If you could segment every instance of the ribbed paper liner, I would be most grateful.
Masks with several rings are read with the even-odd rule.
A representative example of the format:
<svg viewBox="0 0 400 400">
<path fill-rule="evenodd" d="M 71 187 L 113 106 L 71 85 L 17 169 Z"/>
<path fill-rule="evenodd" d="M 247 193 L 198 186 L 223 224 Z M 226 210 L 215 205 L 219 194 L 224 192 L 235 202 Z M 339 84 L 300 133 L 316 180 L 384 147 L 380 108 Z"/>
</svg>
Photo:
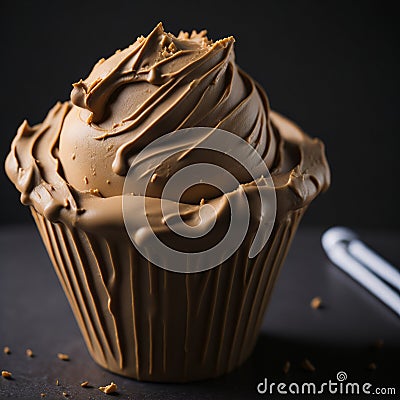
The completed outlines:
<svg viewBox="0 0 400 400">
<path fill-rule="evenodd" d="M 248 258 L 248 245 L 243 244 L 231 258 L 219 266 L 204 272 L 192 274 L 174 273 L 155 266 L 141 256 L 126 235 L 121 234 L 107 238 L 87 233 L 81 230 L 49 222 L 32 208 L 32 213 L 91 355 L 98 364 L 113 372 L 141 380 L 156 381 L 188 381 L 214 377 L 230 371 L 241 364 L 250 354 L 256 342 L 265 310 L 279 271 L 304 210 L 295 211 L 282 223 L 277 223 L 267 244 L 260 254 L 253 259 Z"/>
</svg>

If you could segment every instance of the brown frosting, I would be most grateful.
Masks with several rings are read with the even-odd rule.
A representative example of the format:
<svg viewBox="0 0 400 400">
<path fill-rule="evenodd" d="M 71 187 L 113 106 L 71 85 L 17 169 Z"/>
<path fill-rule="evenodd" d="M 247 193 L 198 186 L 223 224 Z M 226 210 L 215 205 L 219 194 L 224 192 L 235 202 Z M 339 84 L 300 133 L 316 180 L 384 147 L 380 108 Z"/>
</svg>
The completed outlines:
<svg viewBox="0 0 400 400">
<path fill-rule="evenodd" d="M 277 196 L 278 218 L 285 216 L 287 212 L 304 207 L 319 193 L 329 186 L 330 176 L 322 142 L 317 139 L 312 139 L 291 122 L 270 110 L 267 98 L 261 87 L 235 64 L 232 37 L 213 42 L 206 37 L 204 32 L 180 33 L 177 37 L 164 31 L 160 23 L 146 38 L 141 37 L 129 47 L 96 64 L 88 77 L 74 84 L 70 102 L 56 104 L 41 124 L 31 127 L 25 120 L 19 129 L 6 162 L 6 172 L 21 193 L 21 203 L 31 206 L 52 222 L 61 222 L 90 231 L 124 229 L 121 204 L 124 179 L 133 159 L 145 146 L 164 134 L 183 128 L 199 126 L 224 129 L 237 135 L 249 142 L 264 159 L 273 179 Z M 168 229 L 159 217 L 159 198 L 163 185 L 173 173 L 186 165 L 209 159 L 210 155 L 197 149 L 195 142 L 181 163 L 176 156 L 157 169 L 157 179 L 151 181 L 147 192 L 133 195 L 149 197 L 149 218 L 158 231 L 168 234 Z M 212 202 L 222 220 L 226 214 L 226 196 L 236 196 L 237 190 L 219 194 L 209 186 L 203 185 L 186 194 L 185 198 L 170 200 L 181 202 L 181 209 L 186 221 L 197 220 L 204 201 Z M 243 170 L 227 159 L 211 157 L 234 174 L 250 200 L 251 210 L 256 219 L 261 217 L 257 202 L 250 199 L 258 187 Z M 266 191 L 272 188 L 265 182 Z M 264 179 L 260 173 L 259 181 Z"/>
</svg>

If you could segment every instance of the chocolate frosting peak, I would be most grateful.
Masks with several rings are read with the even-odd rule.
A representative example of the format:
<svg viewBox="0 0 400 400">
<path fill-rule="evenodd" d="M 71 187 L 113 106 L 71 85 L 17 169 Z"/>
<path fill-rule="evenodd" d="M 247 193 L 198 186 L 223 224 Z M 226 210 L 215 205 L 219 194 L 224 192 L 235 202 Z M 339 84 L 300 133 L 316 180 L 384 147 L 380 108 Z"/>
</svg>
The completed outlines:
<svg viewBox="0 0 400 400">
<path fill-rule="evenodd" d="M 74 105 L 90 111 L 89 121 L 97 124 L 107 119 L 106 110 L 107 104 L 112 94 L 121 87 L 140 82 L 147 82 L 153 85 L 161 86 L 169 83 L 190 73 L 195 74 L 195 70 L 201 68 L 202 64 L 209 61 L 210 55 L 216 59 L 217 53 L 222 53 L 222 57 L 230 57 L 234 39 L 230 37 L 214 43 L 206 37 L 206 31 L 197 32 L 193 31 L 191 35 L 182 32 L 176 37 L 170 33 L 165 32 L 160 22 L 145 39 L 142 35 L 130 46 L 123 50 L 117 50 L 115 54 L 106 60 L 102 58 L 98 62 L 86 80 L 73 84 L 74 89 L 71 94 L 71 100 Z M 125 116 L 123 123 L 134 119 L 134 114 Z"/>
<path fill-rule="evenodd" d="M 71 152 L 71 147 L 76 145 L 82 149 L 82 139 L 70 130 L 78 131 L 91 142 L 113 138 L 114 152 L 108 178 L 111 182 L 117 183 L 116 175 L 125 176 L 132 158 L 149 143 L 164 134 L 182 128 L 201 126 L 221 128 L 235 133 L 251 142 L 270 167 L 273 163 L 276 152 L 276 141 L 272 134 L 268 113 L 269 109 L 266 97 L 251 78 L 238 69 L 234 61 L 233 36 L 214 42 L 208 39 L 205 31 L 188 33 L 181 32 L 177 37 L 164 31 L 160 23 L 146 38 L 140 37 L 129 47 L 116 53 L 106 60 L 102 59 L 96 64 L 88 78 L 75 83 L 71 95 L 71 101 L 77 108 L 66 122 L 61 138 L 60 148 L 67 179 L 82 190 L 82 177 L 76 177 L 71 163 L 65 153 Z M 122 193 L 122 187 L 120 183 L 112 187 L 96 181 L 97 188 L 107 196 Z M 100 155 L 102 151 L 98 143 L 90 143 L 89 147 Z"/>
</svg>

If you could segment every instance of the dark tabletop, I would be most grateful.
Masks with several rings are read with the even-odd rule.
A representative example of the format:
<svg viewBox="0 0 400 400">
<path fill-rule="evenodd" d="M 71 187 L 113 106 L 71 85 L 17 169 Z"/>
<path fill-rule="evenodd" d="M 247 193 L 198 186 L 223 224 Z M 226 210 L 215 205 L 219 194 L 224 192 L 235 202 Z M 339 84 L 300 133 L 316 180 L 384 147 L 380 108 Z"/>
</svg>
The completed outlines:
<svg viewBox="0 0 400 400">
<path fill-rule="evenodd" d="M 121 377 L 103 370 L 91 360 L 67 302 L 35 227 L 10 226 L 0 228 L 0 369 L 12 372 L 13 380 L 0 377 L 0 398 L 35 399 L 46 393 L 45 399 L 62 399 L 64 391 L 72 399 L 104 399 L 108 397 L 96 388 L 114 381 L 118 386 L 118 392 L 112 396 L 122 399 L 249 399 L 274 398 L 269 394 L 262 395 L 257 392 L 257 385 L 266 378 L 270 382 L 298 383 L 311 382 L 318 384 L 336 379 L 337 372 L 344 371 L 347 375 L 347 382 L 372 383 L 371 389 L 395 387 L 400 394 L 400 320 L 397 316 L 328 261 L 320 246 L 321 229 L 300 229 L 295 239 L 279 278 L 264 320 L 262 331 L 253 355 L 242 367 L 224 377 L 208 381 L 185 384 L 159 384 L 139 382 Z M 400 232 L 360 232 L 362 238 L 395 265 L 400 265 Z M 315 309 L 310 308 L 310 300 L 316 296 L 322 297 L 323 308 Z M 316 367 L 315 372 L 306 371 L 300 366 L 305 357 Z M 68 354 L 71 361 L 61 361 L 56 357 L 59 352 Z M 292 365 L 286 376 L 281 369 L 288 359 Z M 379 339 L 385 343 L 379 350 L 372 345 Z M 81 388 L 80 383 L 86 380 L 90 381 L 91 387 Z M 26 357 L 25 350 L 31 348 L 35 357 Z M 3 346 L 10 346 L 11 354 L 3 354 Z M 367 367 L 373 362 L 377 370 L 371 370 Z"/>
</svg>

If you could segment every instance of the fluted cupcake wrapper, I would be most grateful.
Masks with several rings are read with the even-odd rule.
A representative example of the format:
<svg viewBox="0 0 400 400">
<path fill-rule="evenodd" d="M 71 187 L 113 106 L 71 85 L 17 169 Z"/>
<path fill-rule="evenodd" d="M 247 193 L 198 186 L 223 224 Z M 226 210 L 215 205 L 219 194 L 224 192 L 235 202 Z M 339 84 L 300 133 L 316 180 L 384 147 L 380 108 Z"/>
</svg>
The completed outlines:
<svg viewBox="0 0 400 400">
<path fill-rule="evenodd" d="M 31 208 L 36 223 L 84 338 L 89 351 L 96 362 L 110 371 L 140 380 L 157 381 L 188 381 L 214 377 L 230 371 L 241 364 L 250 354 L 256 342 L 265 310 L 278 273 L 303 213 L 304 209 L 291 212 L 286 219 L 277 223 L 265 248 L 253 259 L 248 259 L 249 244 L 245 241 L 234 255 L 217 267 L 200 273 L 184 274 L 167 271 L 152 264 L 139 254 L 126 233 L 105 237 L 61 224 L 54 224 Z"/>
</svg>

